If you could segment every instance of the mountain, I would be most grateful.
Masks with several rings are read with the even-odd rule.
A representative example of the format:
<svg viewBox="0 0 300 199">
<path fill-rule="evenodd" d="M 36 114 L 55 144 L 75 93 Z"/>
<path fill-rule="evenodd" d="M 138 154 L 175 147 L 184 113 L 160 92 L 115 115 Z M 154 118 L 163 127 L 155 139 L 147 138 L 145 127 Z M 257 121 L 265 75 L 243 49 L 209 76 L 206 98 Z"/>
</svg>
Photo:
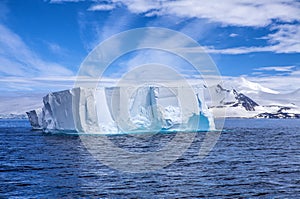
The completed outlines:
<svg viewBox="0 0 300 199">
<path fill-rule="evenodd" d="M 238 93 L 234 88 L 233 92 L 237 101 L 236 103 L 231 106 L 235 107 L 240 106 L 244 107 L 247 111 L 255 111 L 255 107 L 259 105 L 251 99 L 245 95 L 241 93 Z"/>
<path fill-rule="evenodd" d="M 231 89 L 235 89 L 242 93 L 246 95 L 251 94 L 256 94 L 260 92 L 268 93 L 273 94 L 279 94 L 279 92 L 263 86 L 259 84 L 248 80 L 243 77 L 239 77 L 229 81 L 225 81 L 224 83 L 224 87 Z"/>
<path fill-rule="evenodd" d="M 215 99 L 215 102 L 211 103 L 209 107 L 215 115 L 223 115 L 219 112 L 226 112 L 225 117 L 236 117 L 249 118 L 253 117 L 258 118 L 299 118 L 300 110 L 300 89 L 289 93 L 281 93 L 277 91 L 264 87 L 257 83 L 251 82 L 242 77 L 234 80 L 224 82 L 223 86 L 219 84 L 207 90 L 210 92 L 206 92 L 206 99 L 209 100 L 209 97 Z"/>
<path fill-rule="evenodd" d="M 226 81 L 222 84 L 216 85 L 210 88 L 204 88 L 204 95 L 206 103 L 212 112 L 217 117 L 235 117 L 250 118 L 254 117 L 259 118 L 297 118 L 300 113 L 300 88 L 293 91 L 284 93 L 273 90 L 254 82 L 252 82 L 243 77 L 232 79 Z M 25 111 L 36 109 L 42 107 L 42 97 L 46 94 L 42 93 L 36 94 L 37 93 L 32 94 L 26 92 L 22 93 L 15 93 L 11 94 L 5 93 L 0 94 L 0 118 L 25 118 Z M 203 89 L 203 84 L 195 86 Z M 211 100 L 212 97 L 214 101 Z"/>
<path fill-rule="evenodd" d="M 220 107 L 224 106 L 235 107 L 242 107 L 246 109 L 244 110 L 251 111 L 255 111 L 255 107 L 259 105 L 254 101 L 245 95 L 236 91 L 235 89 L 230 90 L 226 89 L 225 89 L 220 85 L 218 84 L 216 87 L 216 94 L 224 95 L 223 100 L 222 98 L 218 105 Z M 212 106 L 212 108 L 214 107 L 216 106 Z"/>
</svg>

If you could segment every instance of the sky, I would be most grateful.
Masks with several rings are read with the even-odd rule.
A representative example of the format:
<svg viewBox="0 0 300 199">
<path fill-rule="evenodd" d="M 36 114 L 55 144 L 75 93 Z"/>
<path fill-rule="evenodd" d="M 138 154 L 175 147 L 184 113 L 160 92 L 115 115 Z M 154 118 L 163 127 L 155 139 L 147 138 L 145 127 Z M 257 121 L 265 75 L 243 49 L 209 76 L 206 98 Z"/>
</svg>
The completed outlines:
<svg viewBox="0 0 300 199">
<path fill-rule="evenodd" d="M 242 76 L 251 81 L 259 83 L 269 88 L 283 92 L 291 92 L 299 88 L 300 72 L 300 2 L 296 0 L 229 0 L 223 1 L 211 0 L 207 1 L 201 0 L 28 0 L 24 1 L 16 0 L 0 0 L 0 95 L 43 94 L 72 87 L 81 64 L 91 51 L 100 43 L 118 33 L 136 28 L 151 27 L 157 27 L 166 28 L 184 33 L 199 43 L 212 58 L 224 79 L 234 79 Z M 143 52 L 144 54 L 133 53 L 115 63 L 111 70 L 111 77 L 122 71 L 121 66 L 123 62 L 127 61 L 126 67 L 139 57 L 150 57 L 145 55 L 157 55 L 157 52 Z M 182 64 L 181 69 L 184 70 L 186 65 Z M 135 63 L 143 63 L 139 60 Z"/>
</svg>

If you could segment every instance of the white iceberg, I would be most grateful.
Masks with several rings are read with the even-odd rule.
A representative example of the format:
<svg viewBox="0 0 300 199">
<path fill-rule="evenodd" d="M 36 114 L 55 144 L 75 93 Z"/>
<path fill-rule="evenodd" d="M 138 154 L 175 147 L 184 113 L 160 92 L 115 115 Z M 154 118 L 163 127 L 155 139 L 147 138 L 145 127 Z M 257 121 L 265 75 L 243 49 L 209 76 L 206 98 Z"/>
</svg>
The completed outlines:
<svg viewBox="0 0 300 199">
<path fill-rule="evenodd" d="M 35 110 L 27 112 L 29 120 L 33 129 L 41 129 L 46 132 L 70 132 L 94 134 L 114 134 L 144 132 L 152 132 L 165 131 L 169 132 L 186 131 L 205 131 L 214 130 L 214 120 L 203 99 L 202 90 L 196 89 L 193 90 L 194 99 L 188 96 L 188 88 L 177 87 L 171 88 L 152 86 L 147 86 L 136 89 L 125 87 L 119 87 L 99 88 L 95 89 L 89 88 L 75 88 L 68 90 L 50 93 L 43 98 L 43 102 L 44 106 L 39 110 Z"/>
</svg>

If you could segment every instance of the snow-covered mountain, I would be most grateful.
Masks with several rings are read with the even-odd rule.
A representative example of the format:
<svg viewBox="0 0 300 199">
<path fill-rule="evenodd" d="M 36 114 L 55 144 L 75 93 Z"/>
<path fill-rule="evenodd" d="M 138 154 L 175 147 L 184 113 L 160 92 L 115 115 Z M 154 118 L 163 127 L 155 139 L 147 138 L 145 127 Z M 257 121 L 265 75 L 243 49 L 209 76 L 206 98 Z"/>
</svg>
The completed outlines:
<svg viewBox="0 0 300 199">
<path fill-rule="evenodd" d="M 218 84 L 216 87 L 216 94 L 222 94 L 224 95 L 223 100 L 222 98 L 217 106 L 215 105 L 211 106 L 211 108 L 218 107 L 220 108 L 225 107 L 239 107 L 243 108 L 247 111 L 255 111 L 255 107 L 259 105 L 254 101 L 245 95 L 241 93 L 239 93 L 234 89 L 228 90 L 230 89 L 225 89 L 220 85 Z"/>
<path fill-rule="evenodd" d="M 297 118 L 300 113 L 300 88 L 294 91 L 284 93 L 273 90 L 254 82 L 252 82 L 243 77 L 239 77 L 225 81 L 222 85 L 215 85 L 213 88 L 207 89 L 211 92 L 205 92 L 208 106 L 216 116 L 220 115 L 224 115 L 224 111 L 226 111 L 225 117 L 239 117 L 248 118 L 252 117 L 273 118 Z M 16 94 L 12 95 L 3 93 L 0 97 L 0 118 L 20 118 L 25 117 L 25 111 L 36 109 L 42 107 L 42 97 L 47 94 Z M 211 95 L 216 99 L 213 103 L 208 101 Z M 203 85 L 197 86 L 203 88 Z M 222 112 L 222 114 L 218 114 L 218 112 Z"/>
<path fill-rule="evenodd" d="M 219 99 L 216 102 L 210 105 L 210 109 L 215 113 L 226 110 L 226 117 L 239 117 L 248 118 L 252 117 L 261 118 L 300 118 L 300 89 L 289 93 L 281 93 L 277 91 L 264 87 L 257 83 L 251 82 L 242 77 L 233 80 L 227 81 L 222 85 L 217 85 L 210 89 L 210 93 L 207 95 L 214 95 L 214 99 Z"/>
<path fill-rule="evenodd" d="M 225 81 L 223 86 L 226 88 L 231 89 L 235 89 L 242 93 L 246 95 L 251 94 L 256 94 L 260 92 L 268 93 L 273 94 L 279 94 L 279 92 L 268 88 L 261 85 L 257 83 L 253 82 L 250 81 L 243 77 L 239 77 L 229 81 Z"/>
</svg>

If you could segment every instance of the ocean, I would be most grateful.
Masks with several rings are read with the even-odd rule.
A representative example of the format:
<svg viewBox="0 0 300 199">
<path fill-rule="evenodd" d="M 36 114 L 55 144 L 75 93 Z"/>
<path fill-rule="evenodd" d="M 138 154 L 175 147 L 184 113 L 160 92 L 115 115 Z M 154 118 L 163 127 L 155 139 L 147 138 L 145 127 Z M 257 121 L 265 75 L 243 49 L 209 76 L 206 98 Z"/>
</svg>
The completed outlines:
<svg viewBox="0 0 300 199">
<path fill-rule="evenodd" d="M 32 131 L 27 120 L 0 120 L 0 198 L 205 198 L 300 198 L 300 119 L 290 119 L 274 120 L 268 119 L 227 119 L 223 131 L 220 135 L 214 147 L 206 157 L 199 157 L 199 149 L 205 137 L 204 131 L 197 133 L 195 139 L 188 149 L 176 161 L 157 170 L 139 173 L 124 172 L 105 165 L 93 157 L 86 148 L 79 136 L 59 134 L 46 134 L 39 131 Z M 115 136 L 109 136 L 110 140 L 126 150 L 144 153 L 156 150 L 165 145 L 174 138 L 174 134 L 159 133 L 144 139 L 135 145 L 136 141 L 142 139 L 138 136 L 119 135 Z"/>
</svg>

